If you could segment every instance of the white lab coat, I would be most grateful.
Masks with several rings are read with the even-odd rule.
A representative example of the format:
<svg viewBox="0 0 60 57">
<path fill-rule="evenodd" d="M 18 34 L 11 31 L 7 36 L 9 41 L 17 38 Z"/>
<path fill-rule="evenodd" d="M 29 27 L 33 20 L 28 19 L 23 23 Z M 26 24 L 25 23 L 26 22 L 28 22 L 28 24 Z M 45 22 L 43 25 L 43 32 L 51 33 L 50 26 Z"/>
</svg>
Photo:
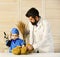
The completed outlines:
<svg viewBox="0 0 60 57">
<path fill-rule="evenodd" d="M 35 51 L 36 53 L 38 49 L 39 52 L 53 52 L 54 50 L 53 45 L 53 41 L 52 36 L 50 30 L 50 26 L 47 21 L 48 20 L 42 19 L 41 18 L 37 24 L 37 26 L 33 26 L 29 21 L 30 34 L 29 43 L 33 45 Z"/>
</svg>

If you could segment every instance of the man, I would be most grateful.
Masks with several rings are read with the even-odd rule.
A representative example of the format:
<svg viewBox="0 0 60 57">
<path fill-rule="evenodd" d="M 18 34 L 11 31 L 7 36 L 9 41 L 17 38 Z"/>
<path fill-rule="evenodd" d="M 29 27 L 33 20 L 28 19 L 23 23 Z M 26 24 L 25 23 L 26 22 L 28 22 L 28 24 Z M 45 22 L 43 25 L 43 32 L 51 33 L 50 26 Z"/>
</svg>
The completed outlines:
<svg viewBox="0 0 60 57">
<path fill-rule="evenodd" d="M 29 43 L 33 46 L 30 46 L 30 49 L 34 48 L 35 52 L 39 53 L 40 52 L 53 52 L 54 48 L 53 50 L 53 43 L 52 36 L 50 31 L 50 27 L 47 21 L 46 20 L 41 18 L 41 16 L 39 16 L 39 13 L 37 9 L 35 8 L 31 8 L 31 10 L 30 8 L 26 14 L 26 17 L 28 17 L 30 22 L 29 21 L 30 34 Z"/>
</svg>

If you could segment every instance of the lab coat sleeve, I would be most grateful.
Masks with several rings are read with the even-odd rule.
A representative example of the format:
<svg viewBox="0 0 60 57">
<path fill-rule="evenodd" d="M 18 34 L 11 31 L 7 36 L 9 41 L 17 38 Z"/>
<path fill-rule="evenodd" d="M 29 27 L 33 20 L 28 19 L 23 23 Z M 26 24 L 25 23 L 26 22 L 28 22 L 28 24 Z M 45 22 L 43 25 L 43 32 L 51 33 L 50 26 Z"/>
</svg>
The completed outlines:
<svg viewBox="0 0 60 57">
<path fill-rule="evenodd" d="M 44 28 L 43 29 L 42 40 L 37 42 L 38 43 L 33 44 L 34 49 L 39 48 L 37 47 L 41 47 L 41 45 L 43 45 L 45 43 L 49 36 L 50 31 L 50 27 L 47 21 L 43 21 L 43 26 Z"/>
</svg>

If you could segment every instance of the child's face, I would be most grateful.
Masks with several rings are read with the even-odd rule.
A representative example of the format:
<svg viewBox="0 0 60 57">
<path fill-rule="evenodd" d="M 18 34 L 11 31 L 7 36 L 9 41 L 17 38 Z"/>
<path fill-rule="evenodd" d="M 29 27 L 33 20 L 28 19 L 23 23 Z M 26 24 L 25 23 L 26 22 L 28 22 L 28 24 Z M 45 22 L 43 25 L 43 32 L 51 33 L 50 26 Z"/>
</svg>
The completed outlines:
<svg viewBox="0 0 60 57">
<path fill-rule="evenodd" d="M 12 34 L 11 37 L 11 39 L 15 40 L 16 39 L 20 36 L 17 34 Z"/>
</svg>

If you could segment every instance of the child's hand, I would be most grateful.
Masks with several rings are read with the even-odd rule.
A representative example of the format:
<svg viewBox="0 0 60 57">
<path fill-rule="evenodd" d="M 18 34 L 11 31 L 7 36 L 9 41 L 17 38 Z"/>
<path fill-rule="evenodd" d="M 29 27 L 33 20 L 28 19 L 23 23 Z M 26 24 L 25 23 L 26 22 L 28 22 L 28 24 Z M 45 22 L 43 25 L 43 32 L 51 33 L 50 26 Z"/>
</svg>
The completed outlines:
<svg viewBox="0 0 60 57">
<path fill-rule="evenodd" d="M 9 36 L 9 40 L 13 40 L 10 38 Z"/>
<path fill-rule="evenodd" d="M 24 47 L 24 45 L 21 46 Z"/>
</svg>

